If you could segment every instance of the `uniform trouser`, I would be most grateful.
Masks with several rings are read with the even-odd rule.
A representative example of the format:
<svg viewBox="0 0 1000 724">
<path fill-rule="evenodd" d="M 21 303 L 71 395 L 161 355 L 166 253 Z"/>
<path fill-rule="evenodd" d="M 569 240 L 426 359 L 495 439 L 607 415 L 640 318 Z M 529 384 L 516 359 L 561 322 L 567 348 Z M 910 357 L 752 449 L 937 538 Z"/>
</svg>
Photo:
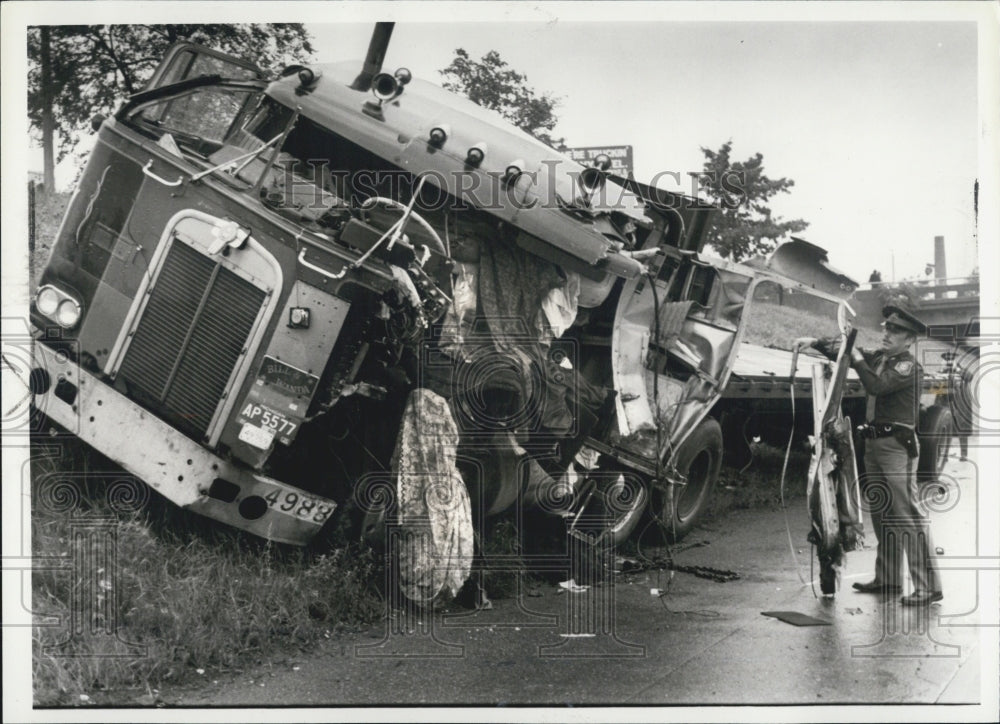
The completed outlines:
<svg viewBox="0 0 1000 724">
<path fill-rule="evenodd" d="M 941 591 L 940 579 L 933 560 L 929 519 L 918 503 L 916 476 L 917 458 L 909 458 L 905 449 L 893 436 L 867 440 L 864 460 L 866 472 L 865 481 L 866 497 L 870 503 L 872 520 L 878 543 L 875 580 L 886 585 L 901 585 L 904 549 L 915 591 Z"/>
</svg>

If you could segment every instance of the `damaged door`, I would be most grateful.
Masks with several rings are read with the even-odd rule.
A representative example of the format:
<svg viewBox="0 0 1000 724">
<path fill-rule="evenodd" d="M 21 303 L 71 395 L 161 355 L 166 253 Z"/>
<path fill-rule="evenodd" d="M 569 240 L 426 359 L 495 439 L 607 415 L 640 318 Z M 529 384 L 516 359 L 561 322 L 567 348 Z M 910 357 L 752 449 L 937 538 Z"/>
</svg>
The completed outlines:
<svg viewBox="0 0 1000 724">
<path fill-rule="evenodd" d="M 816 363 L 813 368 L 813 397 L 814 419 L 813 451 L 807 479 L 807 499 L 812 525 L 808 538 L 816 547 L 820 568 L 821 592 L 826 595 L 836 594 L 846 562 L 846 553 L 856 549 L 863 539 L 858 473 L 850 418 L 843 415 L 841 405 L 852 350 L 857 334 L 857 329 L 846 330 L 842 324 L 842 342 L 836 363 L 832 367 L 826 363 Z"/>
<path fill-rule="evenodd" d="M 612 363 L 615 386 L 619 444 L 625 454 L 643 460 L 654 481 L 653 510 L 669 540 L 678 540 L 693 528 L 711 497 L 721 467 L 722 437 L 718 422 L 709 416 L 728 380 L 743 331 L 742 321 L 749 306 L 754 272 L 727 262 L 707 263 L 691 253 L 667 248 L 664 262 L 655 278 L 642 278 L 626 282 L 619 301 L 612 338 Z"/>
</svg>

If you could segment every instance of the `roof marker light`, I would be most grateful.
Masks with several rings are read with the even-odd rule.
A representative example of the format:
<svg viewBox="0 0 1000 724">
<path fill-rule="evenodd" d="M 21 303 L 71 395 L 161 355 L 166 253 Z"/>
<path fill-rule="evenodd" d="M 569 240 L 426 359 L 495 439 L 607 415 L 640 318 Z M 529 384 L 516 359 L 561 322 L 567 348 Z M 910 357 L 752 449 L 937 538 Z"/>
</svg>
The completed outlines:
<svg viewBox="0 0 1000 724">
<path fill-rule="evenodd" d="M 445 143 L 450 134 L 450 126 L 443 124 L 431 128 L 429 135 L 429 143 L 433 146 L 439 148 Z"/>
<path fill-rule="evenodd" d="M 518 159 L 507 164 L 504 173 L 503 179 L 508 183 L 513 183 L 522 175 L 524 166 L 525 164 L 523 160 Z"/>
<path fill-rule="evenodd" d="M 466 164 L 472 167 L 478 167 L 486 157 L 487 147 L 485 143 L 478 143 L 468 149 L 466 157 Z"/>
</svg>

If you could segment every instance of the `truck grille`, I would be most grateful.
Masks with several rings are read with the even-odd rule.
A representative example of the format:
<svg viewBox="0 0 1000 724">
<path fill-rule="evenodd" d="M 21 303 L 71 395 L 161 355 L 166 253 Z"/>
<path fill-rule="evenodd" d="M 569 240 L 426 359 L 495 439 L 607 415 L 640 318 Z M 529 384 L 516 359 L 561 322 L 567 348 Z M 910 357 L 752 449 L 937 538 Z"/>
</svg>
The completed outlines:
<svg viewBox="0 0 1000 724">
<path fill-rule="evenodd" d="M 264 292 L 235 273 L 184 243 L 175 240 L 171 245 L 120 367 L 119 376 L 128 383 L 130 392 L 139 392 L 146 404 L 190 435 L 197 438 L 204 436 L 220 403 L 231 375 L 244 349 L 265 298 Z"/>
</svg>

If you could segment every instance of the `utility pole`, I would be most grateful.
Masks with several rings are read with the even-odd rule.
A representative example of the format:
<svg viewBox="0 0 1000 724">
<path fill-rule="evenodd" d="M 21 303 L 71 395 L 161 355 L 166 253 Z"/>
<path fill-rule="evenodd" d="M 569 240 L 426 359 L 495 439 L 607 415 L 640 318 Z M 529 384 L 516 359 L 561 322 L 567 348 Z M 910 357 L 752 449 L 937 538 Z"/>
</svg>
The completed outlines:
<svg viewBox="0 0 1000 724">
<path fill-rule="evenodd" d="M 43 158 L 43 180 L 45 193 L 50 194 L 55 191 L 54 170 L 54 128 L 50 50 L 50 28 L 42 25 L 40 29 L 41 38 L 42 126 Z"/>
</svg>

